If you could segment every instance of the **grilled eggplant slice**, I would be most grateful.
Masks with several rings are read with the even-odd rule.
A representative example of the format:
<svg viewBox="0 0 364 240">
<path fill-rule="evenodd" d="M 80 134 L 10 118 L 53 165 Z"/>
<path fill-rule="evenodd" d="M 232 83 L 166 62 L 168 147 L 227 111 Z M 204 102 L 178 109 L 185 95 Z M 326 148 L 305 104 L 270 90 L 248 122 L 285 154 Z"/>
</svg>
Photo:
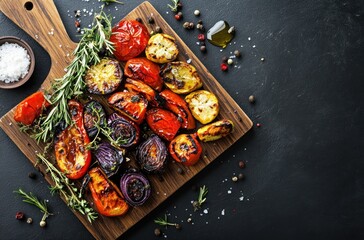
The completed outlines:
<svg viewBox="0 0 364 240">
<path fill-rule="evenodd" d="M 234 126 L 233 122 L 232 121 L 227 119 L 223 119 L 207 125 L 202 127 L 197 131 L 197 135 L 199 139 L 203 142 L 214 141 L 226 136 L 232 132 L 233 132 Z"/>
<path fill-rule="evenodd" d="M 217 97 L 212 93 L 208 91 L 204 90 L 200 90 L 193 92 L 186 96 L 185 99 L 190 109 L 192 114 L 195 118 L 196 119 L 203 124 L 205 124 L 209 123 L 215 119 L 219 112 L 219 103 Z"/>
<path fill-rule="evenodd" d="M 179 52 L 174 38 L 172 36 L 165 34 L 155 34 L 149 39 L 148 44 L 145 51 L 146 55 L 147 58 L 151 61 L 162 64 L 165 63 L 175 60 Z"/>
<path fill-rule="evenodd" d="M 178 94 L 187 94 L 192 92 L 203 86 L 202 85 L 202 81 L 199 76 L 194 66 L 184 62 L 179 61 L 175 62 L 168 63 L 163 66 L 161 70 L 161 74 L 165 84 L 169 89 Z"/>
<path fill-rule="evenodd" d="M 108 58 L 103 58 L 99 63 L 90 67 L 85 76 L 85 80 L 87 87 L 88 91 L 93 94 L 97 94 L 101 95 L 108 94 L 116 90 L 119 86 L 122 80 L 123 73 L 118 61 L 114 59 Z"/>
</svg>

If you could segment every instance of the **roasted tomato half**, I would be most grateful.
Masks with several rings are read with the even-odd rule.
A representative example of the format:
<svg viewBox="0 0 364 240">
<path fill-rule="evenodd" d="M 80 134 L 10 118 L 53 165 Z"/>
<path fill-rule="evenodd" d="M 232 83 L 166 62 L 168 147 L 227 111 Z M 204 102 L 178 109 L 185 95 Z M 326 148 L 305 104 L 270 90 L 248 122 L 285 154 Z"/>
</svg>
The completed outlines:
<svg viewBox="0 0 364 240">
<path fill-rule="evenodd" d="M 115 93 L 109 97 L 108 102 L 112 107 L 123 115 L 126 116 L 135 122 L 139 124 L 144 120 L 145 115 L 148 104 L 147 100 L 142 96 L 142 95 L 130 92 L 119 92 Z"/>
<path fill-rule="evenodd" d="M 158 65 L 143 57 L 141 58 L 135 58 L 131 59 L 126 62 L 124 70 L 124 74 L 128 77 L 142 81 L 157 91 L 161 91 L 163 86 L 163 81 L 161 77 L 160 76 L 160 68 Z"/>
<path fill-rule="evenodd" d="M 149 86 L 143 82 L 138 80 L 134 80 L 130 78 L 128 78 L 126 79 L 125 88 L 130 92 L 137 93 L 143 95 L 152 106 L 157 106 L 158 104 L 156 100 L 156 92 Z"/>
<path fill-rule="evenodd" d="M 83 106 L 78 102 L 74 100 L 70 100 L 68 104 L 69 110 L 71 114 L 72 119 L 74 123 L 56 135 L 54 148 L 57 164 L 60 170 L 65 173 L 68 178 L 73 179 L 78 179 L 82 177 L 86 174 L 87 170 L 90 165 L 91 161 L 91 152 L 87 150 L 86 145 L 90 142 L 86 131 L 84 127 L 83 120 Z"/>
<path fill-rule="evenodd" d="M 21 102 L 20 102 L 16 108 L 14 115 L 14 120 L 19 123 L 21 123 L 25 125 L 29 125 L 33 123 L 36 118 L 40 116 L 42 109 L 47 107 L 51 104 L 45 99 L 43 92 L 37 92 L 29 96 Z"/>
<path fill-rule="evenodd" d="M 201 145 L 194 134 L 182 134 L 177 136 L 177 137 L 173 139 L 169 146 L 169 152 L 171 156 L 174 160 L 183 164 L 187 166 L 195 165 L 198 161 L 202 152 L 202 147 Z"/>
<path fill-rule="evenodd" d="M 107 178 L 100 168 L 93 168 L 88 172 L 90 179 L 88 185 L 91 192 L 94 203 L 99 213 L 105 216 L 119 216 L 124 214 L 128 211 L 129 207 L 124 198 L 122 194 L 116 185 Z"/>
<path fill-rule="evenodd" d="M 143 52 L 148 42 L 150 37 L 147 28 L 141 23 L 135 20 L 122 20 L 112 28 L 112 34 L 110 40 L 114 45 L 115 50 L 114 54 L 117 59 L 121 61 L 126 61 L 137 56 Z"/>
<path fill-rule="evenodd" d="M 164 89 L 160 94 L 161 97 L 165 100 L 165 104 L 164 106 L 169 110 L 176 114 L 182 120 L 182 124 L 181 127 L 190 130 L 195 128 L 196 127 L 195 120 L 192 114 L 189 109 L 187 104 L 184 99 L 177 94 L 168 89 Z"/>
<path fill-rule="evenodd" d="M 149 110 L 148 110 L 146 114 L 146 119 L 147 123 L 153 132 L 164 139 L 168 141 L 171 141 L 177 133 L 180 127 L 181 127 L 181 123 L 178 119 L 176 115 L 175 115 L 171 112 L 167 110 L 159 108 L 154 108 Z"/>
</svg>

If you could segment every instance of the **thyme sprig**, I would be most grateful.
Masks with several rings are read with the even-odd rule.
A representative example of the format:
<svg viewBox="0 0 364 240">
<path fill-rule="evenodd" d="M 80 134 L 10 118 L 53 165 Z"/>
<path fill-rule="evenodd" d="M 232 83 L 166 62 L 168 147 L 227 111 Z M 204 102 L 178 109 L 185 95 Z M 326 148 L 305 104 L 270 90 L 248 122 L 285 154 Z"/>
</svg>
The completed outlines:
<svg viewBox="0 0 364 240">
<path fill-rule="evenodd" d="M 100 0 L 103 2 L 107 5 L 109 5 L 111 3 L 115 3 L 122 4 L 122 5 L 125 3 L 115 0 Z"/>
<path fill-rule="evenodd" d="M 168 7 L 172 10 L 170 11 L 177 12 L 178 10 L 178 6 L 179 8 L 178 3 L 179 5 L 179 0 L 171 0 L 173 4 L 173 6 L 169 4 L 168 3 Z"/>
<path fill-rule="evenodd" d="M 154 223 L 158 224 L 162 226 L 173 226 L 177 228 L 180 228 L 180 225 L 178 223 L 174 223 L 168 222 L 168 218 L 166 214 L 165 213 L 164 218 L 158 218 L 154 220 Z"/>
<path fill-rule="evenodd" d="M 194 211 L 195 211 L 199 210 L 202 206 L 202 205 L 206 200 L 206 196 L 208 192 L 208 190 L 206 186 L 205 185 L 202 187 L 200 187 L 199 191 L 199 195 L 197 200 L 192 202 L 193 208 L 194 206 Z"/>
<path fill-rule="evenodd" d="M 48 207 L 46 202 L 45 200 L 41 201 L 31 192 L 28 194 L 25 192 L 20 188 L 16 191 L 13 191 L 18 194 L 23 198 L 23 202 L 25 202 L 35 206 L 40 209 L 40 210 L 43 214 L 43 216 L 40 222 L 41 225 L 45 224 L 45 222 L 48 216 L 53 215 L 53 214 L 48 211 Z"/>
<path fill-rule="evenodd" d="M 60 172 L 52 163 L 41 154 L 36 154 L 42 164 L 46 165 L 46 170 L 50 175 L 54 183 L 50 188 L 52 194 L 58 193 L 63 196 L 66 201 L 67 205 L 72 209 L 79 212 L 84 215 L 85 215 L 90 223 L 95 220 L 98 216 L 94 209 L 89 206 L 87 201 L 80 196 L 78 188 L 74 184 L 74 183 L 69 180 L 64 173 Z"/>
<path fill-rule="evenodd" d="M 83 77 L 89 66 L 100 62 L 99 51 L 104 50 L 109 53 L 112 53 L 114 49 L 112 42 L 108 41 L 111 34 L 112 27 L 111 22 L 111 17 L 107 16 L 102 10 L 99 14 L 95 15 L 92 28 L 83 28 L 84 33 L 73 53 L 74 58 L 70 64 L 66 69 L 66 73 L 62 78 L 56 79 L 52 85 L 51 91 L 51 95 L 49 99 L 53 107 L 43 120 L 36 133 L 31 136 L 36 139 L 39 144 L 40 141 L 47 142 L 53 137 L 55 125 L 63 120 L 65 121 L 67 125 L 71 124 L 71 119 L 68 111 L 68 107 L 67 103 L 69 99 L 78 97 L 83 94 L 85 84 Z"/>
</svg>

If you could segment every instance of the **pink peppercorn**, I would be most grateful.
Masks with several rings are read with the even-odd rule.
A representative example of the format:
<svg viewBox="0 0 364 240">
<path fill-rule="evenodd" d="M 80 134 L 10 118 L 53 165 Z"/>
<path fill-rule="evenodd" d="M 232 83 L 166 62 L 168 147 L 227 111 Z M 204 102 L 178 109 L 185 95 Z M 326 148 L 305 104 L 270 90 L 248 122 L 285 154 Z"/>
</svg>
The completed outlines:
<svg viewBox="0 0 364 240">
<path fill-rule="evenodd" d="M 222 71 L 227 71 L 228 69 L 228 65 L 225 63 L 221 63 L 220 67 Z"/>
<path fill-rule="evenodd" d="M 198 34 L 198 40 L 201 41 L 205 41 L 205 35 L 203 34 Z"/>
</svg>

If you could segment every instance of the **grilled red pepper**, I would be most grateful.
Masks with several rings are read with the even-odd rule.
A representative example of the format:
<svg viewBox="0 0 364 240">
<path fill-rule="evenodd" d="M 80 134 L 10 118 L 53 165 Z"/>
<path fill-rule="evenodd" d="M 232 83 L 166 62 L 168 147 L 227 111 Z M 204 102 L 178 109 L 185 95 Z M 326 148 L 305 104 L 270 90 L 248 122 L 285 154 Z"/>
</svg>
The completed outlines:
<svg viewBox="0 0 364 240">
<path fill-rule="evenodd" d="M 168 89 L 164 89 L 160 94 L 160 96 L 166 100 L 165 105 L 166 108 L 174 113 L 179 117 L 182 119 L 182 123 L 181 127 L 190 130 L 195 128 L 196 127 L 195 120 L 193 116 L 190 111 L 188 106 L 184 99 L 177 94 Z"/>
<path fill-rule="evenodd" d="M 142 95 L 143 95 L 152 106 L 156 106 L 158 105 L 156 101 L 156 92 L 149 86 L 143 82 L 138 80 L 130 79 L 132 78 L 128 78 L 126 79 L 125 88 L 130 92 L 138 93 Z"/>
<path fill-rule="evenodd" d="M 195 165 L 198 161 L 202 152 L 202 147 L 198 140 L 197 139 L 195 134 L 181 134 L 172 140 L 169 146 L 169 152 L 172 157 L 175 161 L 179 162 L 187 166 Z"/>
<path fill-rule="evenodd" d="M 94 203 L 99 213 L 105 216 L 119 216 L 124 214 L 128 211 L 129 207 L 124 198 L 122 194 L 115 184 L 107 178 L 100 168 L 97 167 L 90 170 L 88 174 L 89 174 L 90 180 L 88 184 L 89 188 L 91 192 Z"/>
<path fill-rule="evenodd" d="M 177 133 L 179 129 L 181 126 L 181 124 L 176 115 L 175 115 L 171 112 L 167 110 L 159 108 L 155 108 L 148 110 L 146 114 L 146 119 L 147 123 L 153 132 L 162 138 L 168 141 L 171 141 Z"/>
<path fill-rule="evenodd" d="M 57 164 L 60 170 L 65 173 L 68 178 L 73 179 L 79 179 L 85 175 L 90 165 L 91 161 L 91 151 L 86 149 L 86 146 L 90 141 L 86 131 L 84 127 L 83 118 L 83 108 L 82 104 L 74 100 L 70 100 L 68 103 L 69 110 L 71 114 L 71 117 L 74 123 L 62 131 L 56 136 L 55 143 L 55 153 Z"/>
<path fill-rule="evenodd" d="M 36 118 L 40 116 L 42 109 L 47 107 L 51 105 L 50 104 L 45 98 L 43 93 L 41 92 L 36 92 L 28 97 L 18 104 L 14 114 L 14 119 L 16 122 L 28 125 L 32 124 Z"/>
<path fill-rule="evenodd" d="M 127 61 L 125 65 L 124 72 L 125 75 L 131 78 L 143 81 L 145 83 L 151 87 L 155 90 L 159 92 L 162 90 L 163 85 L 163 81 L 160 75 L 160 66 L 155 63 L 154 63 L 146 58 L 142 57 L 144 58 L 134 58 Z"/>
<path fill-rule="evenodd" d="M 108 103 L 112 105 L 113 108 L 125 116 L 126 116 L 136 123 L 140 124 L 144 119 L 148 103 L 146 99 L 141 95 L 136 93 L 128 92 L 117 92 L 110 96 L 108 100 Z"/>
</svg>

